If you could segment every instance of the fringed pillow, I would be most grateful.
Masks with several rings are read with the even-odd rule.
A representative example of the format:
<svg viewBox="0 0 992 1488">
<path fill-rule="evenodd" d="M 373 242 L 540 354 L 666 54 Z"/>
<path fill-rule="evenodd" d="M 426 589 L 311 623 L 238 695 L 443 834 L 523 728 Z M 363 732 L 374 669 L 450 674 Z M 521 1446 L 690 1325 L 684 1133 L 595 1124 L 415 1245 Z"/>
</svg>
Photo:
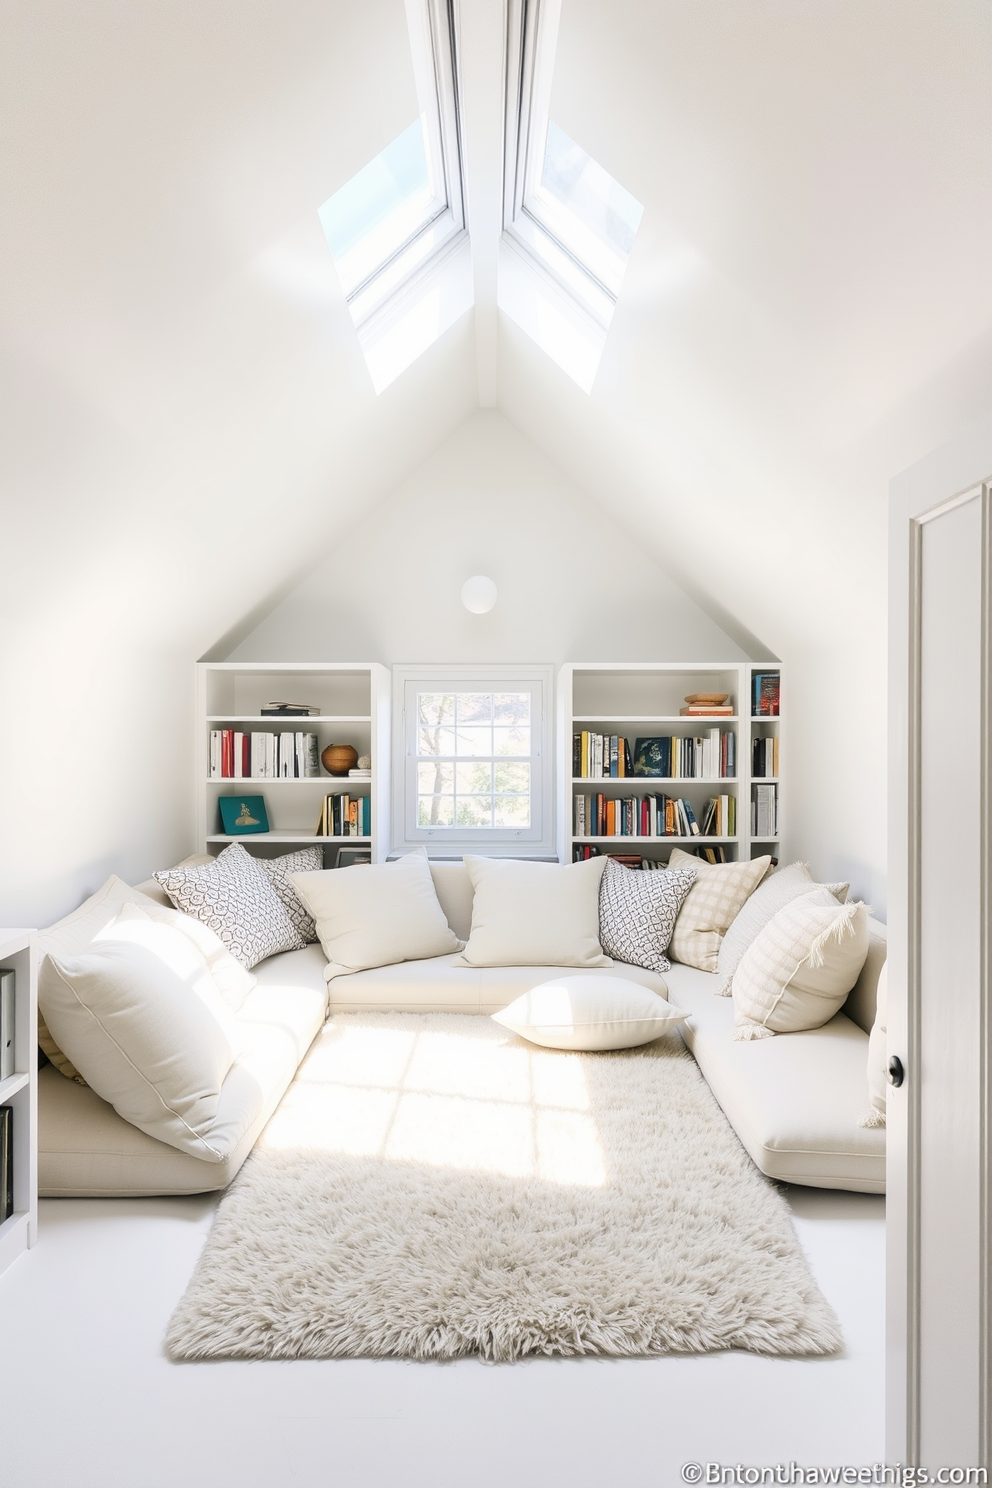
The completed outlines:
<svg viewBox="0 0 992 1488">
<path fill-rule="evenodd" d="M 842 1006 L 857 979 L 868 953 L 868 908 L 860 902 L 840 905 L 830 892 L 821 888 L 786 905 L 770 920 L 742 957 L 732 981 L 737 1040 L 748 1040 L 816 1028 L 827 1022 Z"/>
</svg>

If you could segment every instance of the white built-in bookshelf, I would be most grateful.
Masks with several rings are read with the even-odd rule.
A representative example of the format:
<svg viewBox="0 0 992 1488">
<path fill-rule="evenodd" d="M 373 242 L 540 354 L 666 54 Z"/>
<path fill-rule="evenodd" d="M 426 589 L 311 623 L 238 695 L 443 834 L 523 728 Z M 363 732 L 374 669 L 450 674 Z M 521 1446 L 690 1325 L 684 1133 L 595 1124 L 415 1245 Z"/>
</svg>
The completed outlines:
<svg viewBox="0 0 992 1488">
<path fill-rule="evenodd" d="M 325 867 L 335 867 L 340 847 L 370 850 L 373 861 L 383 861 L 388 850 L 389 814 L 390 682 L 388 670 L 378 663 L 264 663 L 206 662 L 198 664 L 197 748 L 197 851 L 218 854 L 228 842 L 238 841 L 257 856 L 278 856 L 301 846 L 323 845 Z M 350 744 L 359 755 L 371 757 L 371 778 L 332 776 L 321 765 L 318 776 L 211 778 L 210 732 L 221 730 L 255 733 L 302 732 L 316 734 L 318 755 L 330 744 Z M 371 832 L 363 835 L 316 835 L 323 799 L 334 792 L 370 799 Z M 220 798 L 241 793 L 264 797 L 269 831 L 235 836 L 224 832 L 219 805 Z M 275 701 L 317 706 L 320 714 L 308 716 L 263 716 L 260 709 Z"/>
<path fill-rule="evenodd" d="M 37 1232 L 37 997 L 35 950 L 32 931 L 25 929 L 0 929 L 0 969 L 14 971 L 14 1072 L 0 1082 L 0 1105 L 12 1108 L 13 1213 L 0 1225 L 0 1272 L 4 1271 L 24 1250 L 34 1244 Z"/>
<path fill-rule="evenodd" d="M 781 670 L 778 662 L 725 664 L 569 663 L 560 670 L 558 685 L 559 860 L 568 863 L 587 850 L 666 861 L 672 848 L 720 847 L 727 861 L 748 859 L 767 853 L 777 857 L 782 833 L 781 800 L 781 705 L 774 716 L 758 712 L 761 676 L 773 677 L 780 688 Z M 635 758 L 638 739 L 707 739 L 711 730 L 733 735 L 734 773 L 722 774 L 728 744 L 707 745 L 708 773 L 687 776 L 583 775 L 575 766 L 573 739 L 581 733 L 626 739 Z M 633 798 L 637 804 L 629 814 L 640 817 L 640 801 L 649 795 L 687 800 L 698 825 L 704 824 L 709 800 L 725 796 L 722 810 L 728 819 L 733 810 L 733 829 L 704 836 L 677 830 L 646 835 L 615 830 L 624 810 L 615 803 Z M 733 713 L 715 716 L 683 716 L 686 695 L 727 693 Z M 613 833 L 597 830 L 609 809 Z M 577 811 L 585 811 L 586 831 L 578 832 Z M 701 771 L 704 751 L 695 750 Z M 576 808 L 577 797 L 584 797 L 584 807 Z"/>
</svg>

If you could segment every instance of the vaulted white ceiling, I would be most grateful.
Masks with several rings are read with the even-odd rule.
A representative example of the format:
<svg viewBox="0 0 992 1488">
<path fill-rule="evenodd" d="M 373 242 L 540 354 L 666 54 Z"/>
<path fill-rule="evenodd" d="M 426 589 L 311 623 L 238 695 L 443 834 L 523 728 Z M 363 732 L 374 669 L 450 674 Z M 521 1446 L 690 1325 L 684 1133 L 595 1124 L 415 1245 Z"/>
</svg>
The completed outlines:
<svg viewBox="0 0 992 1488">
<path fill-rule="evenodd" d="M 136 658 L 162 646 L 175 667 L 261 614 L 479 406 L 495 404 L 721 622 L 728 615 L 779 653 L 861 647 L 882 656 L 886 480 L 992 403 L 992 130 L 992 6 L 975 0 L 563 0 L 551 115 L 646 207 L 595 388 L 586 397 L 494 305 L 498 205 L 500 0 L 462 0 L 471 221 L 478 306 L 377 398 L 331 267 L 315 209 L 414 118 L 416 103 L 402 0 L 174 0 L 150 6 L 102 0 L 9 0 L 0 13 L 0 463 L 8 678 L 19 688 L 55 653 L 85 692 L 99 652 Z"/>
</svg>

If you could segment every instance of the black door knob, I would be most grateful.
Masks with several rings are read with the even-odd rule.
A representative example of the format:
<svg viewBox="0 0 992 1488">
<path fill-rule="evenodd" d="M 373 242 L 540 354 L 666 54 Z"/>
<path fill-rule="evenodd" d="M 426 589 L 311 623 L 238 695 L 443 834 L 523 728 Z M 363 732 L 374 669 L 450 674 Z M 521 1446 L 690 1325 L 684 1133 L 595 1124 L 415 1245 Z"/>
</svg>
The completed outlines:
<svg viewBox="0 0 992 1488">
<path fill-rule="evenodd" d="M 893 1087 L 897 1087 L 901 1086 L 904 1080 L 905 1076 L 904 1066 L 898 1056 L 893 1056 L 889 1059 L 887 1068 L 888 1078 Z"/>
</svg>

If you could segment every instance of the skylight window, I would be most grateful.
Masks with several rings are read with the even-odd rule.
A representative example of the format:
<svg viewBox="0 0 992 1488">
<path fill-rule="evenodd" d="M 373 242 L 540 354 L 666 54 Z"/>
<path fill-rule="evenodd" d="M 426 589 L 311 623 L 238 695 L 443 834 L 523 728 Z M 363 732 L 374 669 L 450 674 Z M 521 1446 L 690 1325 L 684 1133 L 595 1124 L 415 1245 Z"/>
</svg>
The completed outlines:
<svg viewBox="0 0 992 1488">
<path fill-rule="evenodd" d="M 643 212 L 643 206 L 549 116 L 558 8 L 528 0 L 510 0 L 504 169 L 504 241 L 517 255 L 500 255 L 500 306 L 587 391 L 591 389 Z M 531 268 L 529 277 L 521 267 L 521 260 Z"/>
<path fill-rule="evenodd" d="M 452 0 L 408 0 L 407 11 L 420 116 L 317 210 L 376 391 L 381 391 L 471 305 L 471 270 L 464 264 L 454 264 L 441 283 L 431 272 L 467 241 L 457 98 Z"/>
</svg>

